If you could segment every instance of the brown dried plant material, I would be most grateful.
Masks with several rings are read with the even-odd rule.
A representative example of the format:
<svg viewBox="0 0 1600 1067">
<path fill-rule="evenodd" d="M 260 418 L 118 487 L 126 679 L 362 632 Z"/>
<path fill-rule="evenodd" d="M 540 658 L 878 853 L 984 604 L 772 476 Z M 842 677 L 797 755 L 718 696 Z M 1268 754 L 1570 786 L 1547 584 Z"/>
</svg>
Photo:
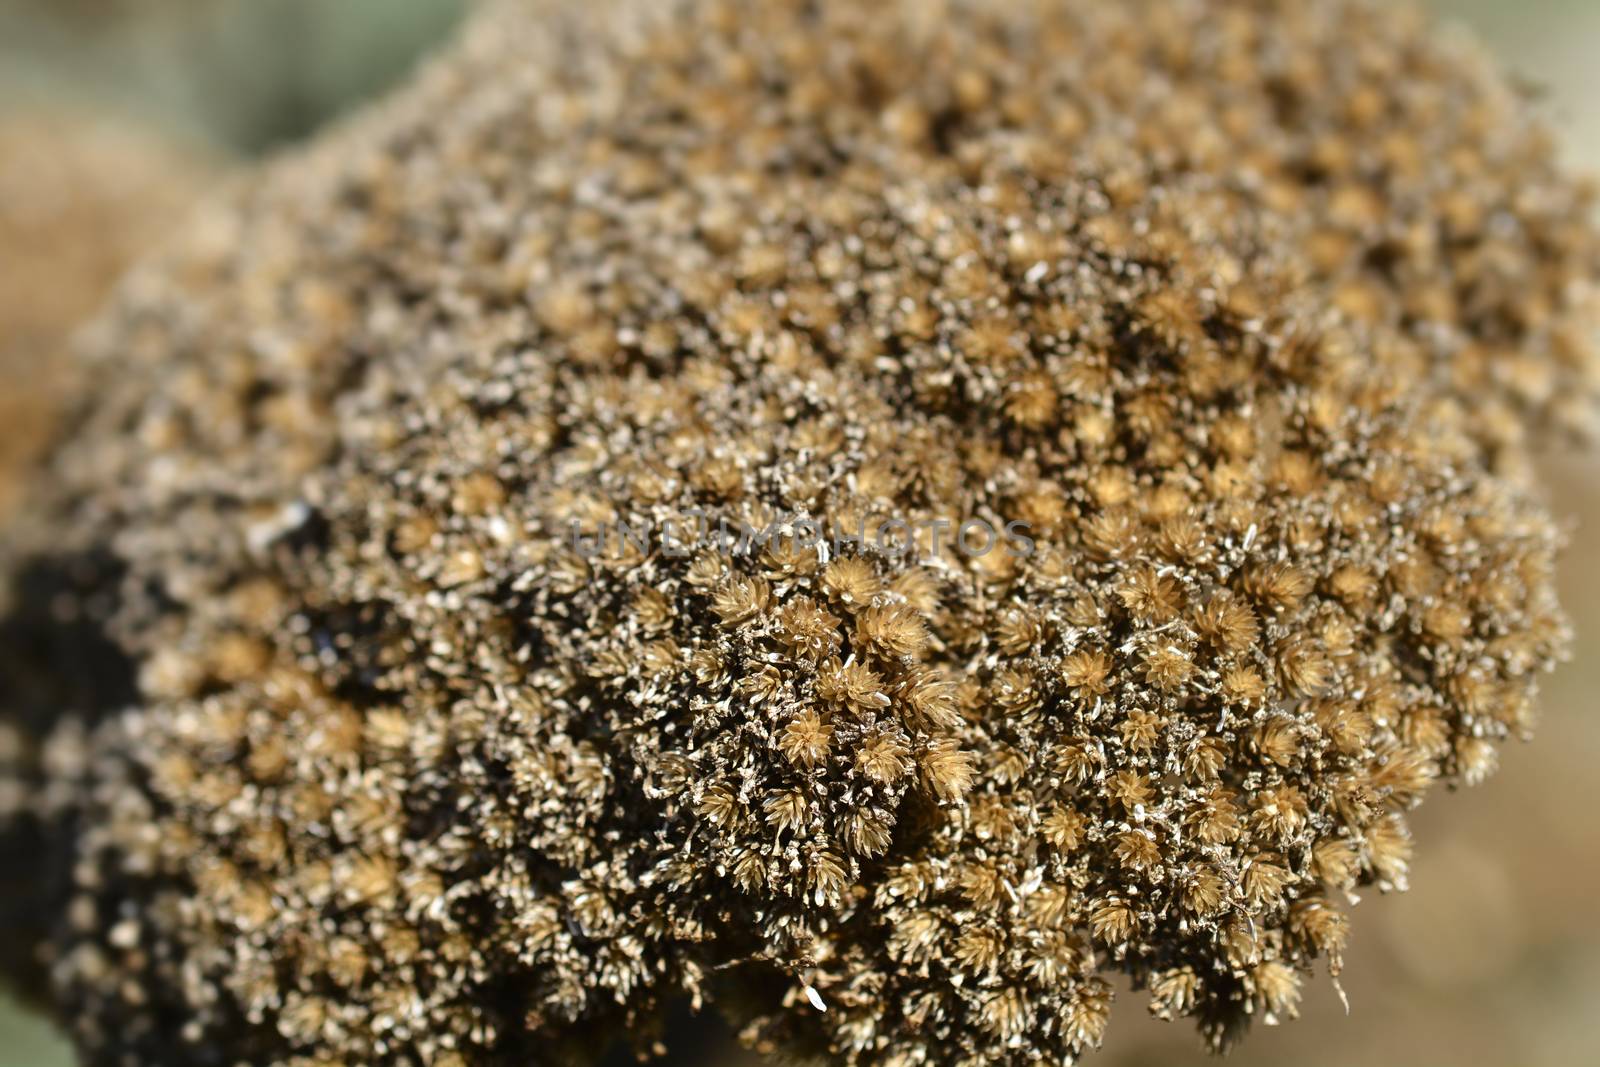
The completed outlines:
<svg viewBox="0 0 1600 1067">
<path fill-rule="evenodd" d="M 15 506 L 24 470 L 47 438 L 53 414 L 63 401 L 70 364 L 65 354 L 70 332 L 99 307 L 122 272 L 168 232 L 193 201 L 207 169 L 197 157 L 154 132 L 130 127 L 128 123 L 63 106 L 21 101 L 0 112 L 0 428 L 0 518 Z"/>
<path fill-rule="evenodd" d="M 685 995 L 730 1014 L 753 1046 L 859 1065 L 1066 1063 L 1101 1040 L 1119 971 L 1222 1048 L 1253 1019 L 1289 1017 L 1314 966 L 1338 973 L 1353 887 L 1404 888 L 1411 843 L 1405 815 L 1435 783 L 1483 777 L 1496 742 L 1528 733 L 1537 677 L 1567 646 L 1549 570 L 1558 540 L 1521 474 L 1522 442 L 1592 406 L 1582 304 L 1598 263 L 1585 205 L 1482 59 L 1392 5 L 1213 3 L 576 3 L 520 0 L 483 13 L 460 46 L 381 111 L 269 170 L 130 290 L 94 334 L 102 385 L 58 453 L 53 500 L 13 553 L 20 619 L 49 599 L 57 665 L 89 643 L 103 665 L 89 676 L 13 666 L 12 823 L 4 841 L 72 841 L 48 935 L 35 932 L 56 1003 L 95 1062 L 489 1064 L 588 1059 L 621 1029 L 650 1049 L 666 1002 Z M 668 547 L 660 535 L 689 516 L 751 527 L 811 521 L 827 536 Z M 914 556 L 850 536 L 888 520 L 945 539 Z M 1024 528 L 1032 551 L 974 550 L 952 530 Z"/>
</svg>

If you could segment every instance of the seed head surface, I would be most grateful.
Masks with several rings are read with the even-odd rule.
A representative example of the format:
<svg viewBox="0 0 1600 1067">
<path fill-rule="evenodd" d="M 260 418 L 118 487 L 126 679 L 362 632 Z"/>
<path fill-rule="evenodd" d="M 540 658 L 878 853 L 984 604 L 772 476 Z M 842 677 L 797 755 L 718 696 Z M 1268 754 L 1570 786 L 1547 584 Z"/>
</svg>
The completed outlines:
<svg viewBox="0 0 1600 1067">
<path fill-rule="evenodd" d="M 1306 975 L 1339 971 L 1353 889 L 1404 889 L 1411 844 L 1406 815 L 1432 787 L 1484 778 L 1500 742 L 1530 732 L 1537 679 L 1568 643 L 1550 572 L 1559 541 L 1527 473 L 1530 444 L 1587 420 L 1594 401 L 1587 303 L 1598 261 L 1586 190 L 1562 177 L 1523 105 L 1477 54 L 1407 8 L 1352 0 L 1087 2 L 512 2 L 490 6 L 410 90 L 265 173 L 129 285 L 94 337 L 102 384 L 63 442 L 37 519 L 10 550 L 17 588 L 47 588 L 61 641 L 44 681 L 14 686 L 9 829 L 66 841 L 55 922 L 35 932 L 58 1004 L 91 1063 L 480 1064 L 583 1061 L 621 1030 L 650 1050 L 666 1004 L 684 995 L 729 1014 L 753 1046 L 859 1065 L 1068 1063 L 1101 1041 L 1118 972 L 1223 1048 L 1254 1019 L 1292 1017 Z M 106 663 L 89 679 L 62 667 L 87 640 Z"/>
</svg>

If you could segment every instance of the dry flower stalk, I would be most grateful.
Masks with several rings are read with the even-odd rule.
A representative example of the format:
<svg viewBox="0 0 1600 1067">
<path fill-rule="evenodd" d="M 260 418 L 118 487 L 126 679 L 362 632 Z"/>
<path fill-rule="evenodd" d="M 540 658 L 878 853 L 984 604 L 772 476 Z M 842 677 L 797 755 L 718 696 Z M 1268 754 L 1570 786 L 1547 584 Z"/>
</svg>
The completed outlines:
<svg viewBox="0 0 1600 1067">
<path fill-rule="evenodd" d="M 734 1017 L 752 1045 L 857 1065 L 1069 1063 L 1105 1032 L 1114 971 L 1132 975 L 1160 1016 L 1191 1016 L 1219 1049 L 1254 1019 L 1290 1017 L 1314 963 L 1337 975 L 1354 887 L 1404 888 L 1411 845 L 1405 815 L 1435 783 L 1481 779 L 1499 741 L 1529 732 L 1536 678 L 1567 646 L 1550 574 L 1557 538 L 1525 475 L 1526 442 L 1547 426 L 1583 424 L 1594 402 L 1587 297 L 1600 262 L 1585 191 L 1562 178 L 1519 103 L 1478 55 L 1406 9 L 1354 0 L 1031 4 L 518 0 L 484 12 L 457 48 L 384 109 L 270 171 L 134 284 L 96 329 L 102 386 L 61 446 L 37 527 L 17 539 L 15 633 L 49 593 L 58 666 L 94 652 L 94 672 L 11 668 L 9 850 L 67 839 L 58 898 L 24 900 L 58 1006 L 91 1063 L 488 1064 L 590 1059 L 619 1025 L 649 1050 L 665 1003 L 686 994 Z M 898 558 L 870 546 L 575 554 L 568 529 L 659 525 L 694 509 L 754 527 L 796 513 L 848 534 L 865 520 L 1026 522 L 1039 551 Z"/>
</svg>

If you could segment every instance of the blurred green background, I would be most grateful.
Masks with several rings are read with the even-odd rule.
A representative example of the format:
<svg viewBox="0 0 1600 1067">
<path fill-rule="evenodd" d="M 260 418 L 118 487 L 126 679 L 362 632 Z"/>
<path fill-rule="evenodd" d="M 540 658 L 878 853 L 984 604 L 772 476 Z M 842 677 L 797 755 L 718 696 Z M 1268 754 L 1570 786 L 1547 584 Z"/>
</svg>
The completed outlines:
<svg viewBox="0 0 1600 1067">
<path fill-rule="evenodd" d="M 1534 746 L 1509 750 L 1488 788 L 1433 799 L 1416 820 L 1420 846 L 1410 894 L 1363 902 L 1343 980 L 1352 1007 L 1348 1016 L 1326 978 L 1309 984 L 1299 1023 L 1260 1029 L 1231 1060 L 1231 1067 L 1340 1065 L 1562 1067 L 1595 1062 L 1600 1045 L 1600 930 L 1593 908 L 1600 895 L 1600 825 L 1589 783 L 1600 760 L 1600 720 L 1589 712 L 1600 683 L 1600 462 L 1551 458 L 1556 512 L 1578 520 L 1567 562 L 1566 593 L 1581 636 L 1577 657 L 1546 686 L 1544 725 Z M 449 31 L 471 0 L 0 0 L 0 117 L 10 102 L 46 100 L 155 127 L 210 160 L 244 160 L 300 138 L 398 79 Z M 1433 7 L 1475 30 L 1520 78 L 1541 91 L 1546 116 L 1560 132 L 1573 165 L 1600 171 L 1600 93 L 1600 3 L 1595 0 L 1433 0 Z M 1190 1028 L 1153 1022 L 1130 995 L 1116 1014 L 1106 1049 L 1092 1061 L 1110 1067 L 1196 1064 L 1206 1060 Z M 66 1067 L 72 1059 L 49 1027 L 0 999 L 0 1067 Z M 753 1063 L 708 1023 L 700 1047 L 681 1062 L 726 1067 Z"/>
<path fill-rule="evenodd" d="M 253 154 L 308 133 L 356 101 L 376 93 L 407 71 L 418 55 L 446 36 L 470 0 L 0 0 L 0 91 L 41 90 L 93 102 L 107 102 L 240 154 Z"/>
</svg>

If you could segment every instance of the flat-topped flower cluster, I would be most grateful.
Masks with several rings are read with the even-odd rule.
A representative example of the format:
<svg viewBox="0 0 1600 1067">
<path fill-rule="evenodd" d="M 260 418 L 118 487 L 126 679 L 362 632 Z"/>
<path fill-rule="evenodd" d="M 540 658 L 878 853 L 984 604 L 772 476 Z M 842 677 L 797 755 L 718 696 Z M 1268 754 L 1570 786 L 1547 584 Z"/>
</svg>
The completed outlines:
<svg viewBox="0 0 1600 1067">
<path fill-rule="evenodd" d="M 1586 302 L 1600 262 L 1586 191 L 1562 177 L 1521 103 L 1476 54 L 1397 5 L 1338 0 L 634 2 L 514 1 L 485 10 L 461 44 L 390 104 L 266 174 L 130 284 L 95 336 L 103 385 L 77 417 L 16 570 L 45 591 L 61 640 L 13 671 L 10 776 L 23 785 L 3 841 L 57 844 L 62 891 L 28 903 L 54 1000 L 92 1063 L 504 1064 L 591 1059 L 620 1031 L 648 1051 L 675 1000 L 725 1012 L 754 1047 L 859 1065 L 1066 1063 L 1101 1040 L 1118 972 L 1222 1048 L 1253 1019 L 1292 1016 L 1306 974 L 1338 970 L 1356 887 L 1405 887 L 1411 809 L 1437 782 L 1476 782 L 1532 723 L 1536 679 L 1567 647 L 1551 574 L 1557 538 L 1527 474 L 1528 442 L 1590 416 L 1594 372 Z M 739 531 L 807 515 L 821 539 L 745 539 L 670 554 L 624 539 L 600 554 L 576 550 L 570 530 L 653 529 L 692 510 Z M 1032 552 L 895 553 L 850 533 L 892 521 L 1026 529 Z M 105 660 L 89 679 L 68 667 L 89 643 Z"/>
</svg>

